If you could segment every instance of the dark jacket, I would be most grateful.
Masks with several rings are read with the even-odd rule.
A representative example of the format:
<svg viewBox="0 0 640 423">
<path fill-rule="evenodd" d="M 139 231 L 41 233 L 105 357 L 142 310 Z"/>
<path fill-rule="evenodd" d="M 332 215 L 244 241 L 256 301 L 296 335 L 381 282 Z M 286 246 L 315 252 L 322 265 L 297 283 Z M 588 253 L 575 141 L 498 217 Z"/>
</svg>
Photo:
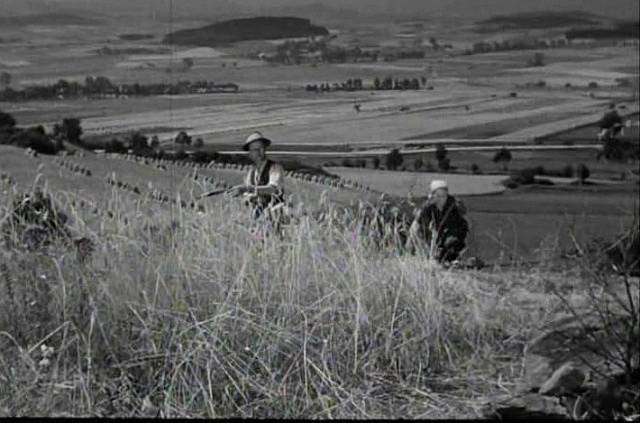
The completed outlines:
<svg viewBox="0 0 640 423">
<path fill-rule="evenodd" d="M 418 212 L 418 219 L 422 234 L 425 238 L 430 239 L 432 228 L 437 232 L 436 244 L 441 247 L 447 238 L 452 237 L 463 243 L 469 231 L 469 227 L 467 221 L 463 216 L 465 207 L 458 203 L 454 197 L 449 195 L 442 211 L 433 203 L 427 202 Z"/>
<path fill-rule="evenodd" d="M 600 129 L 609 129 L 613 127 L 617 124 L 623 124 L 622 119 L 616 110 L 611 110 L 604 115 L 600 122 Z"/>
</svg>

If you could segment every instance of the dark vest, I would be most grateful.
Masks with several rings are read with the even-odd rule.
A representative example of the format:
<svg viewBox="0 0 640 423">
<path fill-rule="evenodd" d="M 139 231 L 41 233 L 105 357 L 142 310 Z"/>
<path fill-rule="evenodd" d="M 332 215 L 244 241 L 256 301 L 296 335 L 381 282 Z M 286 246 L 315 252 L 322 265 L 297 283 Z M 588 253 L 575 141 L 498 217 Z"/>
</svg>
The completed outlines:
<svg viewBox="0 0 640 423">
<path fill-rule="evenodd" d="M 256 168 L 254 173 L 253 184 L 256 185 L 268 185 L 269 181 L 269 174 L 272 167 L 275 163 L 271 160 L 267 160 L 264 164 L 261 169 Z M 284 197 L 283 199 L 284 191 L 279 195 L 262 195 L 258 196 L 255 200 L 255 205 L 261 208 L 264 208 L 271 204 L 271 205 L 278 204 L 284 202 Z"/>
</svg>

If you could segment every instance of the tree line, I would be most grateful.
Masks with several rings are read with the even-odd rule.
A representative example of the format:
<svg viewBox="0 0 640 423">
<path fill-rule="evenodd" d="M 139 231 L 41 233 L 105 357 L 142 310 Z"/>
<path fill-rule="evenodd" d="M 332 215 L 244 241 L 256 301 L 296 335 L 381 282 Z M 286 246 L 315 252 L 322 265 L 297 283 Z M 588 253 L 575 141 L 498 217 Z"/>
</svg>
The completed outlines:
<svg viewBox="0 0 640 423">
<path fill-rule="evenodd" d="M 466 50 L 465 54 L 477 54 L 493 52 L 520 50 L 542 49 L 557 48 L 562 48 L 567 46 L 571 43 L 566 38 L 562 37 L 561 38 L 551 39 L 524 38 L 514 39 L 508 39 L 501 41 L 483 41 L 474 43 L 471 49 Z"/>
<path fill-rule="evenodd" d="M 351 91 L 372 90 L 418 90 L 425 87 L 428 81 L 426 77 L 415 78 L 394 78 L 390 76 L 381 79 L 377 77 L 374 79 L 373 84 L 369 86 L 365 86 L 361 78 L 348 79 L 346 82 L 331 84 L 327 82 L 319 84 L 307 84 L 304 90 L 311 92 Z"/>
<path fill-rule="evenodd" d="M 29 86 L 21 90 L 17 90 L 7 87 L 0 91 L 0 101 L 22 101 L 85 97 L 111 97 L 134 96 L 173 95 L 186 94 L 204 94 L 226 92 L 239 92 L 239 86 L 233 83 L 217 84 L 211 81 L 181 81 L 174 83 L 164 83 L 142 84 L 138 83 L 128 84 L 115 84 L 105 76 L 88 76 L 83 83 L 61 79 L 54 84 Z"/>
</svg>

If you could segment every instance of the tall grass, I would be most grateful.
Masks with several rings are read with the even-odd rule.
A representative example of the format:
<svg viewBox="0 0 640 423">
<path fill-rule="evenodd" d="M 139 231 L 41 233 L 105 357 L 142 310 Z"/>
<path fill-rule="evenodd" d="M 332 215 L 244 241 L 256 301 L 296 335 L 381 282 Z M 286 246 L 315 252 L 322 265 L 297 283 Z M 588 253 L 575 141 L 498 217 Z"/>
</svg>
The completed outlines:
<svg viewBox="0 0 640 423">
<path fill-rule="evenodd" d="M 96 249 L 90 261 L 81 261 L 62 241 L 38 253 L 0 248 L 0 350 L 0 415 L 46 416 L 282 417 L 336 418 L 409 417 L 475 417 L 482 398 L 491 391 L 503 389 L 520 374 L 519 355 L 523 341 L 540 316 L 540 307 L 526 311 L 504 292 L 504 284 L 489 284 L 476 274 L 441 270 L 420 254 L 411 256 L 371 248 L 366 232 L 356 231 L 356 226 L 327 219 L 321 222 L 304 217 L 284 229 L 282 236 L 260 234 L 260 227 L 249 228 L 249 211 L 234 202 L 211 205 L 205 214 L 176 208 L 154 216 L 145 214 L 145 203 L 121 200 L 109 202 L 113 218 L 102 218 L 90 226 L 91 212 L 74 206 L 72 193 L 56 195 L 62 207 L 72 218 L 72 232 L 92 238 Z M 0 205 L 9 204 L 13 194 L 8 191 Z M 6 218 L 8 208 L 0 209 L 0 220 Z"/>
</svg>

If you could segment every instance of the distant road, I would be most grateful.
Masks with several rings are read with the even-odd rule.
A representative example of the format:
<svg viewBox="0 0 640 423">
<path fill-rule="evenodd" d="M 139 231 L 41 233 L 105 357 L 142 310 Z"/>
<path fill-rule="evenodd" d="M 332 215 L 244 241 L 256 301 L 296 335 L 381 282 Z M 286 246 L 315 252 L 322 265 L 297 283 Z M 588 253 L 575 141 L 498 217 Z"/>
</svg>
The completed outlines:
<svg viewBox="0 0 640 423">
<path fill-rule="evenodd" d="M 388 154 L 391 148 L 381 148 L 362 151 L 352 151 L 346 152 L 334 151 L 270 151 L 268 155 L 276 157 L 281 156 L 298 157 L 302 156 L 309 157 L 365 157 Z M 524 145 L 506 146 L 511 150 L 522 150 L 526 151 L 545 150 L 598 150 L 601 146 L 597 144 L 580 144 L 576 145 Z M 447 147 L 447 151 L 493 151 L 498 150 L 505 146 L 503 143 L 498 145 L 466 146 Z M 429 148 L 409 149 L 400 149 L 400 154 L 410 154 L 433 153 L 437 150 L 434 146 Z M 246 154 L 246 152 L 235 150 L 233 151 L 230 150 L 218 152 L 228 154 Z"/>
</svg>

